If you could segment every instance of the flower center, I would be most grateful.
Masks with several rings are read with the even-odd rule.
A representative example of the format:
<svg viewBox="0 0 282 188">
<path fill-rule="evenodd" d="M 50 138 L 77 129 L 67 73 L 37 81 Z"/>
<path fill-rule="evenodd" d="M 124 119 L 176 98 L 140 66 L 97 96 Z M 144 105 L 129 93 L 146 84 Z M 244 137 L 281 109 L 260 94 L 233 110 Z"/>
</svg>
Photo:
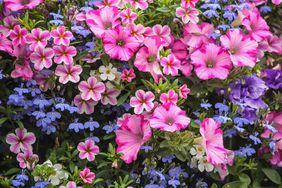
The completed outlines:
<svg viewBox="0 0 282 188">
<path fill-rule="evenodd" d="M 233 55 L 237 53 L 238 53 L 239 49 L 236 47 L 235 47 L 231 49 L 230 53 Z"/>
<path fill-rule="evenodd" d="M 30 0 L 22 0 L 20 1 L 22 5 L 26 5 L 30 3 Z"/>
<path fill-rule="evenodd" d="M 169 124 L 167 125 L 172 126 L 174 123 L 174 119 L 170 117 L 168 119 L 167 117 L 166 124 Z"/>
<path fill-rule="evenodd" d="M 124 40 L 120 39 L 118 40 L 117 40 L 116 44 L 119 46 L 124 46 L 125 44 Z"/>
<path fill-rule="evenodd" d="M 208 60 L 206 63 L 208 68 L 213 68 L 215 65 L 215 61 L 213 60 Z"/>
<path fill-rule="evenodd" d="M 105 29 L 109 29 L 112 28 L 112 23 L 111 22 L 107 22 L 105 25 Z"/>
<path fill-rule="evenodd" d="M 151 63 L 155 61 L 156 60 L 156 56 L 152 54 L 148 56 L 147 59 L 148 63 Z"/>
</svg>

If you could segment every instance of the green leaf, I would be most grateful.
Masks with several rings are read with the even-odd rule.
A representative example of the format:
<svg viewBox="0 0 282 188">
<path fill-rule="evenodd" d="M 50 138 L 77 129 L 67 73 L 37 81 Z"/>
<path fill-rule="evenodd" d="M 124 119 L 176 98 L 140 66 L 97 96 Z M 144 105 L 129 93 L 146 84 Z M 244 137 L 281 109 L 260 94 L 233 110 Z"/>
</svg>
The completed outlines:
<svg viewBox="0 0 282 188">
<path fill-rule="evenodd" d="M 119 106 L 124 103 L 129 96 L 130 96 L 130 92 L 127 93 L 118 99 L 117 106 Z"/>
<path fill-rule="evenodd" d="M 263 173 L 273 182 L 277 184 L 280 184 L 281 182 L 281 178 L 279 174 L 276 170 L 268 168 L 262 168 Z"/>
<path fill-rule="evenodd" d="M 239 178 L 241 182 L 246 184 L 249 185 L 251 184 L 251 180 L 249 176 L 246 174 L 243 173 L 239 175 Z"/>
<path fill-rule="evenodd" d="M 228 183 L 223 186 L 222 188 L 248 188 L 248 184 L 247 186 L 246 184 L 239 181 L 234 181 L 229 183 Z"/>
<path fill-rule="evenodd" d="M 1 125 L 7 121 L 8 119 L 8 117 L 3 117 L 5 118 L 1 118 L 0 121 L 0 125 Z"/>
<path fill-rule="evenodd" d="M 7 176 L 19 173 L 20 171 L 20 169 L 18 168 L 12 168 L 8 170 L 5 174 L 5 176 Z"/>
<path fill-rule="evenodd" d="M 211 187 L 212 188 L 218 188 L 217 184 L 213 183 Z"/>
</svg>

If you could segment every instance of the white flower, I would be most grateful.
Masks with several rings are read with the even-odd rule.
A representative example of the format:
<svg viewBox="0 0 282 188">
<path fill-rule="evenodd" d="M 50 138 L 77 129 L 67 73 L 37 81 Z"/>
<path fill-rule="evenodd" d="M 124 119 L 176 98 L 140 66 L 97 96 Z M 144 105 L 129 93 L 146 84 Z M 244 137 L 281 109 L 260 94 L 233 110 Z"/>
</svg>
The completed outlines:
<svg viewBox="0 0 282 188">
<path fill-rule="evenodd" d="M 108 65 L 110 66 L 101 66 L 99 67 L 100 77 L 103 81 L 107 80 L 112 81 L 116 78 L 117 69 L 112 67 L 114 66 L 111 64 Z"/>
<path fill-rule="evenodd" d="M 197 160 L 194 156 L 192 159 L 191 157 L 190 166 L 189 164 L 190 168 L 197 168 Z"/>
<path fill-rule="evenodd" d="M 190 149 L 190 154 L 194 156 L 195 156 L 196 159 L 200 159 L 204 156 L 205 152 L 204 147 L 203 149 L 202 145 L 193 145 L 195 146 Z"/>
<path fill-rule="evenodd" d="M 213 165 L 208 162 L 206 157 L 201 157 L 203 158 L 199 159 L 198 164 L 198 168 L 201 172 L 205 171 L 209 172 L 213 171 L 214 167 Z"/>
</svg>

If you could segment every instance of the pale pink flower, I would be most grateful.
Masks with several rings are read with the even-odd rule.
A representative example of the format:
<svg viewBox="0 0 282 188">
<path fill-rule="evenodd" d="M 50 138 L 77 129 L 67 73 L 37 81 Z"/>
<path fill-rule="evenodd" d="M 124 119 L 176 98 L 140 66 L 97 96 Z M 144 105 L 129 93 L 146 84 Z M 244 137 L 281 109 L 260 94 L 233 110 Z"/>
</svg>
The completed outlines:
<svg viewBox="0 0 282 188">
<path fill-rule="evenodd" d="M 156 25 L 154 25 L 150 33 L 148 33 L 148 36 L 155 37 L 159 37 L 163 46 L 169 46 L 172 41 L 171 35 L 171 31 L 170 29 L 167 25 L 163 26 L 162 26 L 158 24 Z"/>
<path fill-rule="evenodd" d="M 282 41 L 279 37 L 274 35 L 274 36 L 267 37 L 266 39 L 260 42 L 259 47 L 261 49 L 264 51 L 265 51 L 273 53 L 273 52 L 278 54 L 282 54 Z"/>
<path fill-rule="evenodd" d="M 51 31 L 51 36 L 52 36 L 54 40 L 54 44 L 56 45 L 60 45 L 69 46 L 70 42 L 70 41 L 73 37 L 73 36 L 72 32 L 68 31 L 64 31 L 67 29 L 63 26 L 60 26 L 58 27 L 54 30 Z"/>
<path fill-rule="evenodd" d="M 200 133 L 202 137 L 201 143 L 202 145 L 205 149 L 207 156 L 207 158 L 208 162 L 214 165 L 223 164 L 225 164 L 227 160 L 227 151 L 224 147 L 223 142 L 223 133 L 221 129 L 220 128 L 220 124 L 215 121 L 211 118 L 205 118 L 201 124 L 200 125 Z"/>
<path fill-rule="evenodd" d="M 122 23 L 133 23 L 137 17 L 137 14 L 133 12 L 130 8 L 127 9 L 122 11 L 120 14 L 121 19 Z"/>
<path fill-rule="evenodd" d="M 97 102 L 91 99 L 87 101 L 82 99 L 80 95 L 76 95 L 74 99 L 74 103 L 78 108 L 79 112 L 77 113 L 81 114 L 85 113 L 86 114 L 92 114 L 94 111 L 94 106 L 97 105 Z"/>
<path fill-rule="evenodd" d="M 42 31 L 42 29 L 38 28 L 36 28 L 31 31 L 31 34 L 28 34 L 26 38 L 26 43 L 30 44 L 30 49 L 33 50 L 37 47 L 44 47 L 46 46 L 48 41 L 50 38 L 50 32 L 48 31 Z"/>
<path fill-rule="evenodd" d="M 44 1 L 42 0 L 4 0 L 5 7 L 11 10 L 12 11 L 17 11 L 23 9 L 33 9 L 41 3 Z"/>
<path fill-rule="evenodd" d="M 25 151 L 32 151 L 32 144 L 35 143 L 36 139 L 35 135 L 31 132 L 26 132 L 28 131 L 24 128 L 18 128 L 15 130 L 16 134 L 12 133 L 11 133 L 6 136 L 6 141 L 9 145 L 10 143 L 10 151 L 14 153 L 19 153 L 20 151 L 24 152 Z"/>
<path fill-rule="evenodd" d="M 136 8 L 140 8 L 142 10 L 146 10 L 148 8 L 148 4 L 147 0 L 124 0 L 125 2 L 129 2 L 131 5 L 132 6 Z"/>
<path fill-rule="evenodd" d="M 23 45 L 26 43 L 26 37 L 28 33 L 27 29 L 23 28 L 22 28 L 18 25 L 16 25 L 13 30 L 10 34 L 10 38 L 12 41 L 12 43 L 14 46 Z"/>
<path fill-rule="evenodd" d="M 101 8 L 108 7 L 118 7 L 119 3 L 120 5 L 120 0 L 103 0 L 100 2 L 101 1 L 96 1 L 95 5 L 101 9 Z"/>
<path fill-rule="evenodd" d="M 227 150 L 226 148 L 227 154 L 227 161 L 225 163 L 217 165 L 215 165 L 216 170 L 217 170 L 222 181 L 223 181 L 228 174 L 229 174 L 228 167 L 227 165 L 231 166 L 232 164 L 233 166 L 234 160 L 234 152 L 230 150 Z"/>
<path fill-rule="evenodd" d="M 77 52 L 75 47 L 73 46 L 66 46 L 60 45 L 62 46 L 54 46 L 53 48 L 55 55 L 54 62 L 58 64 L 62 63 L 63 61 L 66 64 L 72 64 L 73 62 L 73 57 L 76 56 Z"/>
<path fill-rule="evenodd" d="M 229 52 L 231 61 L 235 67 L 239 67 L 243 66 L 254 67 L 255 64 L 257 59 L 258 47 L 258 43 L 250 38 L 250 37 L 244 35 L 239 29 L 234 29 L 236 30 L 229 30 L 226 35 L 223 35 L 220 37 L 221 45 Z"/>
<path fill-rule="evenodd" d="M 120 91 L 114 88 L 113 85 L 108 82 L 107 82 L 105 91 L 102 94 L 101 103 L 104 105 L 110 104 L 113 105 L 117 105 L 117 97 L 120 95 Z"/>
<path fill-rule="evenodd" d="M 124 80 L 126 80 L 128 82 L 132 82 L 132 81 L 136 76 L 134 72 L 134 69 L 130 68 L 132 69 L 126 70 L 128 69 L 124 69 L 121 75 L 121 79 Z"/>
<path fill-rule="evenodd" d="M 163 57 L 160 62 L 163 67 L 163 70 L 164 74 L 169 75 L 170 73 L 173 77 L 174 76 L 178 75 L 178 71 L 180 68 L 180 64 L 181 64 L 179 60 L 175 58 L 176 57 L 172 54 L 171 54 L 167 57 Z"/>
<path fill-rule="evenodd" d="M 181 6 L 184 7 L 195 7 L 196 3 L 200 0 L 181 0 Z"/>
<path fill-rule="evenodd" d="M 276 5 L 278 5 L 282 3 L 282 0 L 272 0 L 272 3 Z"/>
<path fill-rule="evenodd" d="M 243 19 L 242 24 L 247 29 L 250 34 L 251 37 L 258 42 L 263 41 L 261 40 L 268 38 L 266 37 L 272 36 L 272 34 L 269 30 L 269 27 L 264 19 L 261 17 L 259 12 L 255 11 L 251 12 L 250 13 L 247 17 Z"/>
<path fill-rule="evenodd" d="M 76 182 L 72 181 L 70 181 L 65 185 L 67 186 L 61 186 L 58 188 L 83 188 L 81 186 L 77 186 Z"/>
<path fill-rule="evenodd" d="M 88 183 L 90 184 L 92 183 L 94 178 L 95 178 L 95 173 L 91 172 L 89 168 L 86 167 L 82 172 L 81 170 L 79 174 L 84 183 Z"/>
<path fill-rule="evenodd" d="M 15 26 L 19 24 L 17 19 L 13 16 L 8 16 L 4 18 L 3 21 L 3 25 L 0 25 L 0 34 L 1 32 L 4 36 L 8 37 L 13 30 Z"/>
<path fill-rule="evenodd" d="M 120 24 L 120 21 L 118 20 L 119 16 L 119 12 L 117 8 L 118 7 L 106 7 L 104 8 L 95 10 L 91 10 L 86 13 L 86 22 L 90 29 L 95 35 L 96 37 L 101 38 L 102 38 L 103 34 L 108 30 L 110 30 L 114 28 Z"/>
<path fill-rule="evenodd" d="M 199 13 L 197 9 L 193 8 L 188 8 L 180 7 L 176 9 L 176 16 L 182 19 L 183 23 L 186 24 L 190 22 L 195 23 L 193 24 L 197 24 L 199 22 L 199 18 L 198 17 Z"/>
<path fill-rule="evenodd" d="M 12 43 L 11 41 L 6 38 L 8 37 L 3 36 L 0 32 L 0 51 L 4 51 L 10 54 L 14 53 L 13 52 Z"/>
<path fill-rule="evenodd" d="M 127 61 L 132 57 L 139 47 L 139 43 L 137 39 L 131 35 L 127 29 L 121 26 L 119 26 L 114 30 L 110 30 L 106 32 L 103 38 L 104 49 L 107 54 L 112 58 L 114 59 L 118 59 L 122 61 Z"/>
<path fill-rule="evenodd" d="M 20 78 L 20 77 L 24 79 L 25 80 L 31 80 L 33 75 L 33 72 L 30 66 L 30 65 L 29 61 L 25 60 L 24 59 L 24 63 L 22 65 L 17 63 L 15 66 L 15 69 L 12 71 L 11 76 L 13 78 Z"/>
<path fill-rule="evenodd" d="M 191 62 L 195 67 L 194 69 L 196 74 L 200 79 L 205 80 L 215 78 L 222 79 L 220 80 L 226 79 L 229 74 L 230 70 L 232 67 L 232 63 L 231 63 L 229 55 L 227 53 L 223 51 L 221 47 L 216 45 L 217 44 L 210 43 L 212 44 L 205 45 L 200 49 L 196 50 L 191 56 Z"/>
<path fill-rule="evenodd" d="M 163 103 L 161 104 L 166 104 L 170 103 L 176 105 L 176 104 L 178 100 L 178 96 L 174 90 L 169 90 L 169 92 L 167 93 L 162 93 L 160 96 L 160 101 Z"/>
<path fill-rule="evenodd" d="M 87 82 L 85 81 L 80 82 L 78 87 L 81 93 L 81 98 L 84 100 L 88 100 L 93 99 L 95 101 L 99 101 L 101 99 L 102 95 L 102 94 L 105 90 L 105 86 L 102 82 L 98 82 L 96 78 L 93 76 L 88 78 Z"/>
<path fill-rule="evenodd" d="M 151 138 L 152 134 L 151 128 L 150 127 L 148 123 L 148 121 L 144 120 L 144 116 L 142 115 L 128 115 L 130 116 L 126 117 L 121 126 L 117 131 L 116 129 L 116 142 L 118 146 L 117 149 L 117 153 L 118 153 L 122 154 L 121 158 L 124 162 L 128 164 L 136 160 L 137 159 L 137 155 L 141 147 L 145 142 Z"/>
<path fill-rule="evenodd" d="M 59 80 L 60 83 L 65 84 L 69 82 L 69 81 L 75 83 L 79 82 L 80 78 L 80 74 L 82 73 L 82 69 L 80 65 L 66 64 L 62 64 L 64 65 L 58 65 L 55 71 L 55 75 L 60 77 Z"/>
<path fill-rule="evenodd" d="M 79 158 L 82 159 L 87 159 L 89 161 L 94 161 L 95 159 L 95 155 L 97 155 L 100 151 L 98 146 L 96 145 L 95 144 L 93 140 L 89 139 L 84 142 L 80 142 L 77 147 L 77 149 L 80 153 L 79 154 Z"/>
<path fill-rule="evenodd" d="M 188 88 L 186 84 L 182 85 L 179 89 L 179 94 L 180 98 L 187 99 L 187 95 L 190 93 L 190 89 Z"/>
<path fill-rule="evenodd" d="M 143 43 L 145 37 L 144 36 L 145 29 L 143 25 L 140 24 L 136 25 L 133 23 L 131 23 L 127 25 L 127 29 L 130 31 L 131 35 L 135 37 L 138 41 L 139 43 Z"/>
<path fill-rule="evenodd" d="M 30 59 L 33 64 L 34 62 L 34 68 L 39 71 L 43 69 L 44 68 L 50 68 L 52 65 L 52 59 L 54 55 L 54 52 L 52 48 L 45 48 L 42 46 L 40 46 L 36 48 L 34 52 L 30 55 Z"/>
<path fill-rule="evenodd" d="M 153 102 L 155 98 L 154 94 L 151 91 L 145 92 L 142 90 L 137 90 L 135 94 L 136 97 L 131 97 L 130 101 L 130 105 L 135 108 L 134 109 L 135 114 L 141 114 L 144 110 L 145 109 L 146 111 L 150 111 L 152 110 L 154 106 Z"/>
<path fill-rule="evenodd" d="M 19 162 L 19 166 L 24 169 L 25 168 L 30 169 L 34 169 L 34 168 L 36 164 L 39 160 L 39 159 L 38 155 L 32 153 L 34 152 L 27 150 L 22 153 L 18 153 L 17 156 L 17 161 Z"/>
<path fill-rule="evenodd" d="M 163 131 L 172 132 L 178 131 L 182 129 L 184 129 L 188 126 L 190 122 L 190 118 L 186 116 L 186 113 L 177 106 L 171 103 L 167 103 L 167 104 L 159 106 L 155 109 L 153 115 L 149 120 L 150 126 L 153 128 L 159 129 Z"/>
</svg>

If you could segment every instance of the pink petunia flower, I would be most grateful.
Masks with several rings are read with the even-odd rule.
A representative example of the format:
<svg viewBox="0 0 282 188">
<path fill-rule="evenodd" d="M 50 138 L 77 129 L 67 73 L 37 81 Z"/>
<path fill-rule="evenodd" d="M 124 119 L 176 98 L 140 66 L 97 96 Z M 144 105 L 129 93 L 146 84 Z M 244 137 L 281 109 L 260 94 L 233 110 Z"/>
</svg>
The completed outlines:
<svg viewBox="0 0 282 188">
<path fill-rule="evenodd" d="M 12 43 L 11 41 L 6 38 L 8 37 L 3 36 L 0 32 L 0 51 L 4 51 L 10 54 L 14 53 L 13 52 Z"/>
<path fill-rule="evenodd" d="M 230 58 L 234 66 L 237 67 L 245 66 L 254 67 L 255 63 L 256 63 L 258 50 L 257 51 L 258 45 L 258 43 L 250 38 L 250 37 L 244 35 L 239 29 L 234 29 L 236 30 L 232 30 L 228 31 L 226 35 L 222 35 L 220 38 L 221 44 L 229 53 L 230 54 Z"/>
<path fill-rule="evenodd" d="M 36 47 L 45 47 L 47 44 L 47 42 L 50 38 L 50 32 L 48 31 L 42 31 L 42 29 L 38 28 L 36 28 L 31 31 L 31 34 L 28 34 L 26 38 L 26 41 L 29 45 L 30 43 L 30 48 L 31 50 L 35 50 Z"/>
<path fill-rule="evenodd" d="M 252 13 L 251 11 L 247 17 L 243 19 L 242 24 L 247 29 L 250 34 L 251 37 L 258 42 L 263 41 L 261 40 L 268 38 L 266 37 L 272 36 L 272 34 L 269 30 L 269 27 L 264 19 L 261 17 L 259 12 L 257 11 L 253 11 Z"/>
<path fill-rule="evenodd" d="M 171 103 L 168 103 L 157 107 L 154 111 L 153 115 L 150 119 L 149 122 L 151 127 L 154 128 L 159 129 L 163 131 L 172 132 L 178 131 L 185 128 L 189 125 L 190 121 L 190 118 L 186 116 L 186 113 L 177 106 Z"/>
<path fill-rule="evenodd" d="M 187 49 L 187 45 L 184 44 L 181 39 L 176 39 L 176 41 L 175 39 L 171 45 L 171 49 L 174 56 L 175 55 L 176 58 L 182 61 L 186 59 L 187 59 L 188 52 Z"/>
<path fill-rule="evenodd" d="M 120 94 L 120 91 L 114 88 L 112 84 L 109 83 L 111 82 L 107 82 L 105 91 L 102 94 L 101 103 L 104 105 L 110 104 L 111 105 L 117 105 L 117 98 Z"/>
<path fill-rule="evenodd" d="M 282 54 L 282 39 L 281 39 L 277 36 L 274 35 L 274 36 L 267 37 L 267 38 L 259 43 L 259 48 L 263 50 L 264 51 L 270 52 L 273 53 Z"/>
<path fill-rule="evenodd" d="M 80 65 L 66 64 L 62 64 L 64 65 L 58 65 L 55 71 L 55 75 L 60 77 L 59 80 L 60 83 L 65 84 L 69 82 L 69 81 L 75 83 L 79 82 L 80 78 L 80 74 L 82 73 L 82 69 Z"/>
<path fill-rule="evenodd" d="M 94 178 L 95 178 L 95 173 L 91 172 L 89 168 L 86 167 L 82 172 L 81 170 L 79 174 L 84 183 L 88 183 L 90 184 L 92 183 Z"/>
<path fill-rule="evenodd" d="M 34 169 L 34 168 L 36 164 L 39 160 L 39 159 L 38 155 L 32 153 L 34 152 L 27 150 L 22 153 L 18 153 L 17 156 L 17 161 L 19 162 L 19 166 L 24 169 L 25 168 L 30 169 Z"/>
<path fill-rule="evenodd" d="M 176 9 L 176 16 L 182 19 L 183 23 L 186 24 L 190 22 L 195 23 L 193 24 L 197 24 L 199 22 L 199 18 L 198 17 L 199 13 L 197 9 L 193 8 L 188 8 L 180 7 Z"/>
<path fill-rule="evenodd" d="M 65 185 L 67 186 L 62 186 L 62 185 L 58 188 L 83 188 L 81 186 L 77 186 L 76 182 L 72 181 L 70 181 Z"/>
<path fill-rule="evenodd" d="M 118 7 L 106 7 L 101 9 L 95 10 L 91 10 L 86 13 L 86 22 L 90 29 L 95 35 L 96 37 L 101 38 L 106 31 L 109 30 L 113 29 L 120 24 L 120 21 L 118 20 L 119 16 L 119 10 L 116 8 Z"/>
<path fill-rule="evenodd" d="M 56 29 L 51 31 L 51 36 L 52 36 L 54 40 L 54 44 L 56 45 L 60 45 L 69 46 L 70 42 L 70 41 L 73 36 L 72 32 L 68 31 L 65 31 L 65 27 L 64 26 L 60 26 Z"/>
<path fill-rule="evenodd" d="M 8 16 L 4 18 L 3 21 L 3 25 L 0 25 L 0 33 L 1 33 L 6 37 L 8 37 L 13 30 L 15 26 L 19 24 L 17 19 L 13 16 Z"/>
<path fill-rule="evenodd" d="M 13 78 L 23 78 L 25 80 L 31 80 L 33 75 L 33 72 L 30 66 L 30 65 L 29 61 L 25 60 L 24 61 L 22 65 L 21 64 L 17 64 L 15 65 L 15 69 L 12 71 L 11 76 Z"/>
<path fill-rule="evenodd" d="M 282 3 L 282 0 L 272 0 L 272 3 L 276 5 L 278 5 Z"/>
<path fill-rule="evenodd" d="M 196 3 L 200 0 L 181 0 L 181 6 L 184 7 L 195 7 Z"/>
<path fill-rule="evenodd" d="M 171 31 L 170 29 L 167 25 L 163 26 L 162 26 L 158 24 L 156 25 L 154 25 L 152 29 L 147 35 L 151 37 L 159 37 L 161 42 L 163 46 L 169 46 L 172 41 L 171 35 Z"/>
<path fill-rule="evenodd" d="M 120 15 L 122 23 L 133 23 L 137 17 L 137 14 L 133 12 L 130 8 L 129 8 L 125 10 L 120 13 Z"/>
<path fill-rule="evenodd" d="M 171 104 L 169 103 L 176 105 L 176 104 L 178 100 L 178 96 L 175 92 L 174 90 L 169 90 L 169 92 L 167 93 L 162 93 L 160 97 L 160 102 L 161 100 L 162 104 Z"/>
<path fill-rule="evenodd" d="M 196 74 L 200 79 L 205 80 L 215 78 L 222 79 L 220 80 L 226 79 L 229 74 L 230 70 L 232 66 L 229 55 L 227 53 L 223 51 L 221 47 L 216 45 L 217 44 L 210 43 L 212 44 L 205 45 L 200 49 L 195 51 L 191 56 L 191 62 L 195 67 L 194 69 Z"/>
<path fill-rule="evenodd" d="M 132 57 L 139 47 L 139 43 L 137 39 L 131 35 L 127 29 L 121 26 L 119 26 L 114 30 L 110 30 L 106 32 L 105 33 L 103 40 L 104 48 L 105 52 L 112 58 L 114 59 L 118 59 L 122 61 L 127 61 Z"/>
<path fill-rule="evenodd" d="M 148 4 L 147 0 L 125 0 L 125 2 L 129 2 L 131 5 L 132 6 L 136 8 L 140 8 L 142 10 L 146 10 L 148 8 Z"/>
<path fill-rule="evenodd" d="M 145 120 L 143 115 L 130 115 L 126 117 L 122 123 L 121 127 L 117 130 L 116 131 L 116 142 L 118 146 L 117 149 L 117 153 L 118 153 L 122 154 L 121 158 L 124 162 L 128 164 L 136 160 L 137 159 L 137 155 L 141 147 L 145 142 L 151 138 L 152 134 L 151 128 L 150 127 L 148 123 L 149 122 Z"/>
<path fill-rule="evenodd" d="M 99 101 L 101 99 L 102 95 L 102 94 L 105 90 L 105 86 L 102 82 L 98 82 L 96 78 L 93 76 L 88 78 L 87 82 L 85 81 L 80 82 L 78 87 L 81 93 L 81 98 L 84 100 L 88 100 L 93 99 L 95 101 Z"/>
<path fill-rule="evenodd" d="M 205 149 L 207 156 L 207 158 L 208 162 L 214 165 L 222 164 L 226 163 L 227 159 L 228 152 L 227 151 L 224 147 L 223 142 L 223 133 L 221 129 L 220 128 L 220 124 L 215 121 L 211 118 L 205 118 L 201 124 L 200 125 L 200 133 L 202 136 L 201 144 Z"/>
<path fill-rule="evenodd" d="M 126 70 L 128 69 L 124 69 L 121 75 L 121 79 L 124 80 L 126 80 L 128 82 L 132 82 L 132 81 L 136 76 L 134 72 L 134 69 L 130 68 L 132 69 Z"/>
<path fill-rule="evenodd" d="M 144 37 L 145 39 L 144 34 L 145 30 L 144 26 L 140 24 L 136 25 L 133 23 L 131 23 L 127 25 L 127 29 L 129 30 L 131 35 L 135 37 L 138 41 L 139 43 L 143 43 L 144 41 Z"/>
<path fill-rule="evenodd" d="M 82 113 L 88 114 L 92 114 L 94 111 L 94 106 L 97 105 L 97 102 L 91 99 L 86 101 L 87 100 L 83 100 L 80 95 L 76 95 L 74 99 L 74 104 L 77 106 L 79 111 L 77 112 L 80 114 L 84 114 Z"/>
<path fill-rule="evenodd" d="M 10 151 L 14 153 L 18 153 L 21 151 L 25 152 L 26 151 L 32 151 L 32 144 L 35 143 L 36 139 L 35 135 L 31 132 L 26 132 L 28 131 L 24 128 L 17 128 L 15 132 L 17 134 L 11 133 L 6 136 L 6 142 L 11 145 L 10 147 Z"/>
<path fill-rule="evenodd" d="M 5 7 L 11 10 L 12 11 L 17 11 L 23 9 L 31 9 L 31 10 L 33 9 L 41 3 L 44 1 L 42 0 L 4 0 Z"/>
<path fill-rule="evenodd" d="M 180 70 L 183 75 L 187 77 L 190 76 L 193 69 L 193 66 L 190 64 L 192 63 L 190 63 L 186 60 L 185 60 L 181 62 Z"/>
<path fill-rule="evenodd" d="M 178 59 L 177 60 L 173 54 L 171 54 L 167 57 L 163 57 L 160 62 L 163 67 L 163 70 L 164 74 L 169 75 L 170 73 L 173 77 L 174 76 L 178 75 L 178 71 L 180 68 L 180 61 Z"/>
<path fill-rule="evenodd" d="M 190 89 L 188 88 L 186 84 L 182 85 L 179 89 L 179 94 L 180 98 L 187 99 L 187 95 L 190 93 Z"/>
<path fill-rule="evenodd" d="M 75 47 L 73 46 L 64 46 L 60 45 L 62 46 L 54 46 L 53 48 L 55 55 L 54 62 L 58 64 L 62 63 L 63 61 L 66 64 L 72 64 L 73 62 L 73 57 L 76 56 L 77 52 Z"/>
<path fill-rule="evenodd" d="M 45 92 L 49 89 L 54 89 L 55 87 L 55 82 L 53 80 L 53 71 L 49 71 L 50 70 L 46 71 L 41 71 L 36 73 L 33 78 L 39 86 L 41 90 Z"/>
<path fill-rule="evenodd" d="M 104 0 L 100 1 L 96 1 L 95 5 L 101 9 L 101 8 L 110 7 L 118 7 L 119 3 L 120 5 L 120 0 Z"/>
<path fill-rule="evenodd" d="M 79 158 L 82 159 L 87 159 L 89 161 L 94 161 L 95 159 L 95 155 L 97 155 L 100 151 L 98 146 L 96 145 L 95 144 L 93 140 L 89 139 L 84 142 L 80 142 L 77 147 L 77 149 L 80 153 L 79 154 Z"/>
<path fill-rule="evenodd" d="M 54 55 L 54 52 L 52 48 L 45 48 L 42 46 L 40 46 L 36 48 L 34 52 L 30 55 L 30 59 L 33 64 L 34 62 L 34 68 L 39 71 L 43 69 L 44 68 L 50 68 L 52 65 L 52 59 Z"/>
<path fill-rule="evenodd" d="M 145 109 L 146 111 L 150 111 L 152 110 L 154 106 L 153 102 L 155 98 L 154 94 L 151 91 L 145 92 L 142 90 L 137 90 L 135 94 L 136 97 L 131 97 L 130 101 L 130 105 L 135 108 L 134 109 L 135 114 L 141 114 L 144 110 Z"/>
<path fill-rule="evenodd" d="M 23 45 L 26 43 L 26 37 L 28 33 L 27 29 L 23 28 L 22 28 L 18 25 L 16 25 L 13 30 L 10 34 L 10 38 L 12 41 L 12 43 L 14 46 Z"/>
</svg>

